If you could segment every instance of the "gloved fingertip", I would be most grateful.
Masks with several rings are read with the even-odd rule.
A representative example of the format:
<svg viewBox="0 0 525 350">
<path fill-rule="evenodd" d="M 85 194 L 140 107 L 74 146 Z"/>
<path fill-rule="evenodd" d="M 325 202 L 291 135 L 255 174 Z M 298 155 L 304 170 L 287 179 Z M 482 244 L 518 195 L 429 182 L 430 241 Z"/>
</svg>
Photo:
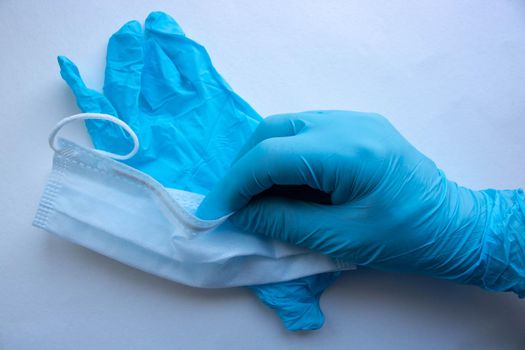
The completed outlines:
<svg viewBox="0 0 525 350">
<path fill-rule="evenodd" d="M 58 56 L 57 57 L 57 61 L 61 67 L 65 62 L 69 61 L 69 60 L 66 56 L 60 55 Z"/>
<path fill-rule="evenodd" d="M 178 24 L 172 17 L 165 13 L 160 11 L 150 12 L 145 22 L 146 30 L 151 32 L 171 34 L 184 36 L 185 35 L 182 29 Z"/>
<path fill-rule="evenodd" d="M 74 92 L 76 94 L 82 89 L 86 88 L 84 83 L 81 77 L 77 66 L 70 60 L 64 56 L 58 56 L 57 60 L 60 67 L 60 74 L 61 76 Z"/>
<path fill-rule="evenodd" d="M 287 330 L 293 331 L 297 331 L 316 330 L 320 329 L 324 325 L 325 319 L 324 315 L 320 309 L 319 305 L 310 305 L 301 311 L 305 312 L 299 317 L 287 318 L 280 317 L 283 323 Z"/>
<path fill-rule="evenodd" d="M 114 35 L 120 33 L 130 33 L 134 34 L 141 33 L 142 31 L 142 27 L 141 23 L 136 20 L 131 20 L 124 24 Z"/>
<path fill-rule="evenodd" d="M 210 193 L 201 203 L 197 209 L 196 214 L 197 217 L 204 220 L 214 220 L 229 214 L 222 206 L 221 203 L 215 200 L 216 196 L 215 194 Z"/>
<path fill-rule="evenodd" d="M 77 66 L 69 59 L 65 56 L 60 55 L 56 57 L 61 70 L 62 71 L 76 73 L 74 74 L 79 75 L 79 72 Z"/>
<path fill-rule="evenodd" d="M 141 24 L 137 21 L 133 20 L 126 23 L 116 32 L 110 37 L 108 45 L 108 56 L 111 52 L 118 51 L 127 51 L 124 49 L 129 48 L 142 51 L 142 29 Z"/>
<path fill-rule="evenodd" d="M 83 81 L 76 65 L 65 56 L 58 56 L 57 59 L 61 69 L 60 72 L 61 76 L 71 89 L 77 100 L 77 104 L 82 111 L 86 112 L 105 113 L 117 116 L 116 112 L 113 107 L 104 95 L 94 90 L 88 88 Z M 100 124 L 99 121 L 90 121 L 86 121 L 86 125 L 95 124 Z"/>
<path fill-rule="evenodd" d="M 292 331 L 311 330 L 315 330 L 321 328 L 324 324 L 325 318 L 320 306 L 320 298 L 323 292 L 340 276 L 340 272 L 329 272 L 305 277 L 290 281 L 278 283 L 254 286 L 249 287 L 257 296 L 261 301 L 275 311 L 287 329 Z"/>
<path fill-rule="evenodd" d="M 141 65 L 143 53 L 143 37 L 141 24 L 137 21 L 129 21 L 110 37 L 107 50 L 107 68 L 116 68 L 117 71 L 122 71 L 122 66 L 129 68 L 129 65 L 135 64 L 139 66 Z M 134 69 L 129 69 L 130 71 L 134 71 Z M 124 69 L 127 73 L 128 69 Z"/>
<path fill-rule="evenodd" d="M 287 282 L 249 287 L 261 301 L 276 312 L 286 329 L 292 331 L 315 330 L 323 326 L 325 319 L 319 304 L 319 300 L 320 294 L 314 294 L 309 287 L 309 282 L 307 281 L 310 277 Z"/>
</svg>

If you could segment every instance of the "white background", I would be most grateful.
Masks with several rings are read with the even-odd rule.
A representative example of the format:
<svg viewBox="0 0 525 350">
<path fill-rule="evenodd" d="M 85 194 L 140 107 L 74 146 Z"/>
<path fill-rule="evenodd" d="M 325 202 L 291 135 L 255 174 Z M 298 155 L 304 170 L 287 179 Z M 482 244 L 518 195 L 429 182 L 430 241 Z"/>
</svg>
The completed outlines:
<svg viewBox="0 0 525 350">
<path fill-rule="evenodd" d="M 470 187 L 514 188 L 525 185 L 525 2 L 521 0 L 467 1 L 165 1 L 28 1 L 0 0 L 0 349 L 333 349 L 525 349 L 525 304 L 513 295 L 487 293 L 474 288 L 423 278 L 363 271 L 350 273 L 327 292 L 321 302 L 328 320 L 322 330 L 308 333 L 285 332 L 276 316 L 244 288 L 217 291 L 188 288 L 139 272 L 31 227 L 32 218 L 52 162 L 46 137 L 58 119 L 78 112 L 72 95 L 61 80 L 55 56 L 65 53 L 78 64 L 90 87 L 102 87 L 106 42 L 110 35 L 129 19 L 143 20 L 151 10 L 164 10 L 176 18 L 189 36 L 206 46 L 215 65 L 232 87 L 263 115 L 312 109 L 349 109 L 379 112 L 389 117 L 407 138 L 438 163 L 450 178 Z M 74 139 L 88 141 L 80 124 L 69 133 Z"/>
</svg>

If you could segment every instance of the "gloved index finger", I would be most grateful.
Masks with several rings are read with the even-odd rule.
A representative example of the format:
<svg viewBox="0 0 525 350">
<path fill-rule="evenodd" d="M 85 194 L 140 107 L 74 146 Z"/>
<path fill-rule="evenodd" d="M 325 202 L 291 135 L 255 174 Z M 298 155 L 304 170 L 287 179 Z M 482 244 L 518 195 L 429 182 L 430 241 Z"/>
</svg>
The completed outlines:
<svg viewBox="0 0 525 350">
<path fill-rule="evenodd" d="M 269 138 L 293 136 L 299 133 L 304 126 L 304 122 L 290 114 L 282 114 L 280 115 L 273 115 L 266 118 L 258 125 L 244 146 L 243 146 L 234 160 L 233 164 L 259 143 Z"/>
<path fill-rule="evenodd" d="M 256 195 L 276 185 L 307 185 L 315 189 L 324 190 L 316 169 L 319 169 L 319 165 L 311 162 L 303 151 L 304 145 L 300 135 L 295 136 L 272 138 L 262 141 L 249 151 L 236 162 L 224 177 L 204 199 L 197 211 L 197 215 L 204 219 L 214 219 L 241 209 Z"/>
</svg>

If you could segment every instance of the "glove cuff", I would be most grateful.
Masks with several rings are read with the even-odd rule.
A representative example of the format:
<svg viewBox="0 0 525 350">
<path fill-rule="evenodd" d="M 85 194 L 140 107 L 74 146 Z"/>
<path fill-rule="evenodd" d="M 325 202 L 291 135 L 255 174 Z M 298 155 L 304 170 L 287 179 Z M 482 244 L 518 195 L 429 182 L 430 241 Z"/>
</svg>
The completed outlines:
<svg viewBox="0 0 525 350">
<path fill-rule="evenodd" d="M 485 232 L 484 231 L 480 258 L 472 278 L 468 283 L 475 284 L 487 290 L 496 291 L 513 291 L 521 298 L 525 297 L 525 195 L 523 190 L 491 190 L 482 191 L 487 203 L 487 212 Z"/>
</svg>

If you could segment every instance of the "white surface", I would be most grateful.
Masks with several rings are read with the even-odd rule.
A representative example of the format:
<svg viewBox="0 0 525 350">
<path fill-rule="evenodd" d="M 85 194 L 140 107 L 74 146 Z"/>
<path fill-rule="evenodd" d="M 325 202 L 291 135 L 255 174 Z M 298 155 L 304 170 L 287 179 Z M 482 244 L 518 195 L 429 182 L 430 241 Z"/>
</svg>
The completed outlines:
<svg viewBox="0 0 525 350">
<path fill-rule="evenodd" d="M 106 39 L 124 22 L 134 18 L 143 21 L 151 10 L 162 9 L 174 15 L 188 35 L 207 47 L 216 66 L 230 84 L 262 114 L 321 108 L 334 108 L 374 111 L 385 114 L 417 147 L 436 161 L 452 179 L 472 187 L 512 188 L 525 185 L 525 65 L 525 4 L 522 0 L 466 1 L 262 1 L 258 3 L 235 1 L 26 1 L 4 0 L 0 2 L 0 191 L 1 234 L 0 249 L 0 349 L 283 349 L 341 349 L 523 349 L 525 345 L 525 304 L 512 295 L 495 295 L 473 288 L 422 278 L 362 271 L 347 275 L 327 292 L 322 302 L 327 319 L 324 329 L 313 333 L 294 334 L 284 331 L 276 316 L 244 289 L 216 291 L 191 289 L 147 275 L 63 241 L 30 226 L 52 160 L 46 137 L 58 119 L 77 112 L 73 98 L 59 76 L 55 55 L 66 54 L 78 64 L 91 87 L 102 86 Z M 72 131 L 75 138 L 87 140 L 80 126 Z"/>
</svg>

